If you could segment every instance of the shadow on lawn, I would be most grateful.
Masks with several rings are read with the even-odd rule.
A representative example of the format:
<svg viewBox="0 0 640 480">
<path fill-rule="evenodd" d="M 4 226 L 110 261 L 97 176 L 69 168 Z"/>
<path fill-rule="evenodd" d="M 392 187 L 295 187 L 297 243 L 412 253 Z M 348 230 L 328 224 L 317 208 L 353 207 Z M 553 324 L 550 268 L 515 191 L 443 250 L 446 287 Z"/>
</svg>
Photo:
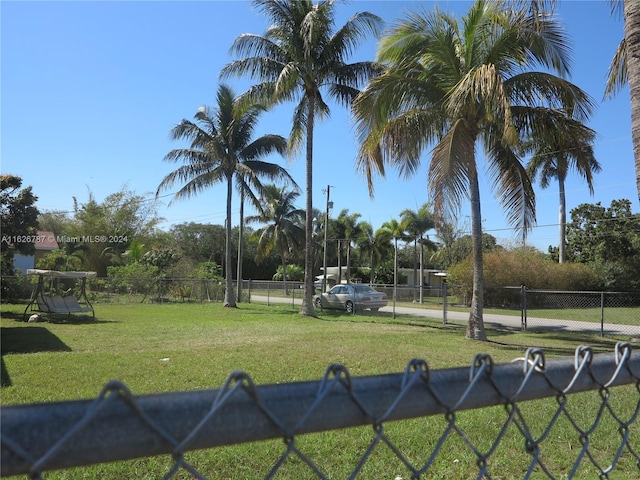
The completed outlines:
<svg viewBox="0 0 640 480">
<path fill-rule="evenodd" d="M 46 328 L 42 327 L 28 326 L 30 327 L 4 327 L 0 328 L 0 351 L 2 352 L 0 370 L 0 385 L 3 387 L 12 385 L 12 383 L 4 361 L 4 354 L 47 352 L 67 352 L 72 350 L 68 346 Z"/>
<path fill-rule="evenodd" d="M 29 326 L 27 327 L 4 327 L 0 328 L 0 347 L 3 354 L 49 352 L 68 352 L 72 350 L 54 334 L 44 327 Z"/>
</svg>

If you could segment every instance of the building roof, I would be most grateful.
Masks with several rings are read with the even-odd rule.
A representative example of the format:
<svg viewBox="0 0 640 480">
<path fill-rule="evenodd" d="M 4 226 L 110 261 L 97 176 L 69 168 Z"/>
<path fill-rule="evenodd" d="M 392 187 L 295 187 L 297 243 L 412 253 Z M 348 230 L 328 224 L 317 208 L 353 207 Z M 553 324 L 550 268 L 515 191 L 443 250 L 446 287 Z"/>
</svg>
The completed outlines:
<svg viewBox="0 0 640 480">
<path fill-rule="evenodd" d="M 60 249 L 56 239 L 54 232 L 48 231 L 38 231 L 37 233 L 36 242 L 34 242 L 36 250 L 43 250 L 47 251 Z"/>
</svg>

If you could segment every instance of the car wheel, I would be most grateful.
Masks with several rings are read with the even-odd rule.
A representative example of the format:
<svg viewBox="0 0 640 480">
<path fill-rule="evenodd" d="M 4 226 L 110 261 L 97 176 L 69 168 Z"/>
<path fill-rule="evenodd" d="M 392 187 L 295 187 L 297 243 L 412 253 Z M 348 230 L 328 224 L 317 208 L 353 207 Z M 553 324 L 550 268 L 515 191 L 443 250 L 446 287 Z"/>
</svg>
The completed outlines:
<svg viewBox="0 0 640 480">
<path fill-rule="evenodd" d="M 380 308 L 374 307 L 370 309 L 372 313 L 373 311 L 374 313 L 378 311 L 379 309 Z"/>
<path fill-rule="evenodd" d="M 347 301 L 345 305 L 345 308 L 348 313 L 353 313 L 354 311 L 354 305 L 352 301 Z"/>
<path fill-rule="evenodd" d="M 316 298 L 314 304 L 315 302 L 315 307 L 319 309 L 322 309 L 322 302 L 320 298 Z"/>
</svg>

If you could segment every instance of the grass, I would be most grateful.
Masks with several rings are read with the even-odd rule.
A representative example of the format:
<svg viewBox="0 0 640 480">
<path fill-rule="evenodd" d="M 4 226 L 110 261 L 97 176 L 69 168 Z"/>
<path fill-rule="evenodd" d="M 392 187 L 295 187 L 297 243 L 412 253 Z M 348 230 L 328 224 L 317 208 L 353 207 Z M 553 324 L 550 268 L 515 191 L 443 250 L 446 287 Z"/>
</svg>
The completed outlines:
<svg viewBox="0 0 640 480">
<path fill-rule="evenodd" d="M 239 309 L 227 309 L 215 304 L 96 305 L 96 322 L 82 319 L 68 322 L 27 324 L 20 322 L 23 305 L 3 305 L 0 319 L 3 361 L 2 405 L 94 398 L 109 379 L 120 379 L 136 394 L 218 388 L 232 371 L 245 370 L 258 385 L 320 379 L 331 362 L 345 364 L 353 376 L 401 372 L 412 358 L 425 358 L 432 370 L 470 365 L 476 353 L 490 354 L 496 364 L 510 361 L 532 346 L 542 348 L 548 358 L 572 355 L 578 345 L 591 345 L 596 352 L 612 352 L 617 339 L 578 333 L 527 333 L 505 330 L 488 330 L 490 341 L 481 343 L 465 339 L 461 326 L 443 326 L 439 320 L 402 316 L 393 319 L 386 315 L 366 316 L 323 311 L 318 319 L 302 317 L 288 305 L 241 304 Z M 286 448 L 281 440 L 277 440 L 187 453 L 187 460 L 209 478 L 263 478 Z M 376 436 L 371 426 L 296 437 L 296 446 L 313 460 L 329 478 L 347 478 Z M 413 464 L 423 465 L 449 425 L 443 416 L 384 424 L 384 432 Z M 46 478 L 158 478 L 167 473 L 172 464 L 170 456 L 164 456 L 48 473 Z M 581 450 L 580 437 L 564 415 L 542 446 L 543 459 L 559 479 L 571 470 Z M 456 413 L 455 423 L 481 451 L 489 451 L 507 419 L 504 407 Z M 478 471 L 473 453 L 455 433 L 446 440 L 426 478 L 476 478 Z M 522 435 L 511 424 L 488 465 L 493 478 L 522 478 L 532 458 L 524 451 Z M 378 479 L 410 478 L 410 473 L 387 446 L 379 444 L 357 478 Z M 607 413 L 591 438 L 593 455 L 606 466 L 620 444 L 617 422 Z M 554 398 L 518 405 L 534 437 L 542 435 L 558 407 Z M 599 391 L 569 396 L 571 418 L 585 429 L 590 426 L 602 401 Z M 639 396 L 634 386 L 613 389 L 610 397 L 615 411 L 623 418 L 632 418 Z M 276 478 L 301 479 L 317 477 L 296 457 L 291 455 Z M 611 478 L 638 478 L 638 468 L 627 453 Z M 588 460 L 582 464 L 574 478 L 595 478 L 596 471 Z M 629 443 L 637 450 L 640 443 L 640 433 L 633 423 Z M 190 478 L 185 472 L 175 478 Z"/>
</svg>

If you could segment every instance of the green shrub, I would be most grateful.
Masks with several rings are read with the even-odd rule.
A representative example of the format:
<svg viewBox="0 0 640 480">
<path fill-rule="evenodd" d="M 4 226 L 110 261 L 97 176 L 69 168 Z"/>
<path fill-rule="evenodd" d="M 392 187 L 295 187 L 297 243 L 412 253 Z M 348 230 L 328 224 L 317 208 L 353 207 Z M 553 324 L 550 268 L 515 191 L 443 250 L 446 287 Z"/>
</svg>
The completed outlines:
<svg viewBox="0 0 640 480">
<path fill-rule="evenodd" d="M 507 306 L 519 301 L 519 292 L 502 288 L 498 289 L 493 287 L 519 287 L 523 285 L 530 289 L 569 290 L 592 290 L 598 287 L 597 276 L 591 268 L 584 264 L 572 263 L 557 264 L 542 252 L 531 250 L 499 250 L 483 254 L 483 264 L 485 288 L 485 305 L 490 306 Z M 448 270 L 447 279 L 452 288 L 452 293 L 464 298 L 470 299 L 471 295 L 473 275 L 473 260 L 469 258 L 453 266 Z"/>
</svg>

